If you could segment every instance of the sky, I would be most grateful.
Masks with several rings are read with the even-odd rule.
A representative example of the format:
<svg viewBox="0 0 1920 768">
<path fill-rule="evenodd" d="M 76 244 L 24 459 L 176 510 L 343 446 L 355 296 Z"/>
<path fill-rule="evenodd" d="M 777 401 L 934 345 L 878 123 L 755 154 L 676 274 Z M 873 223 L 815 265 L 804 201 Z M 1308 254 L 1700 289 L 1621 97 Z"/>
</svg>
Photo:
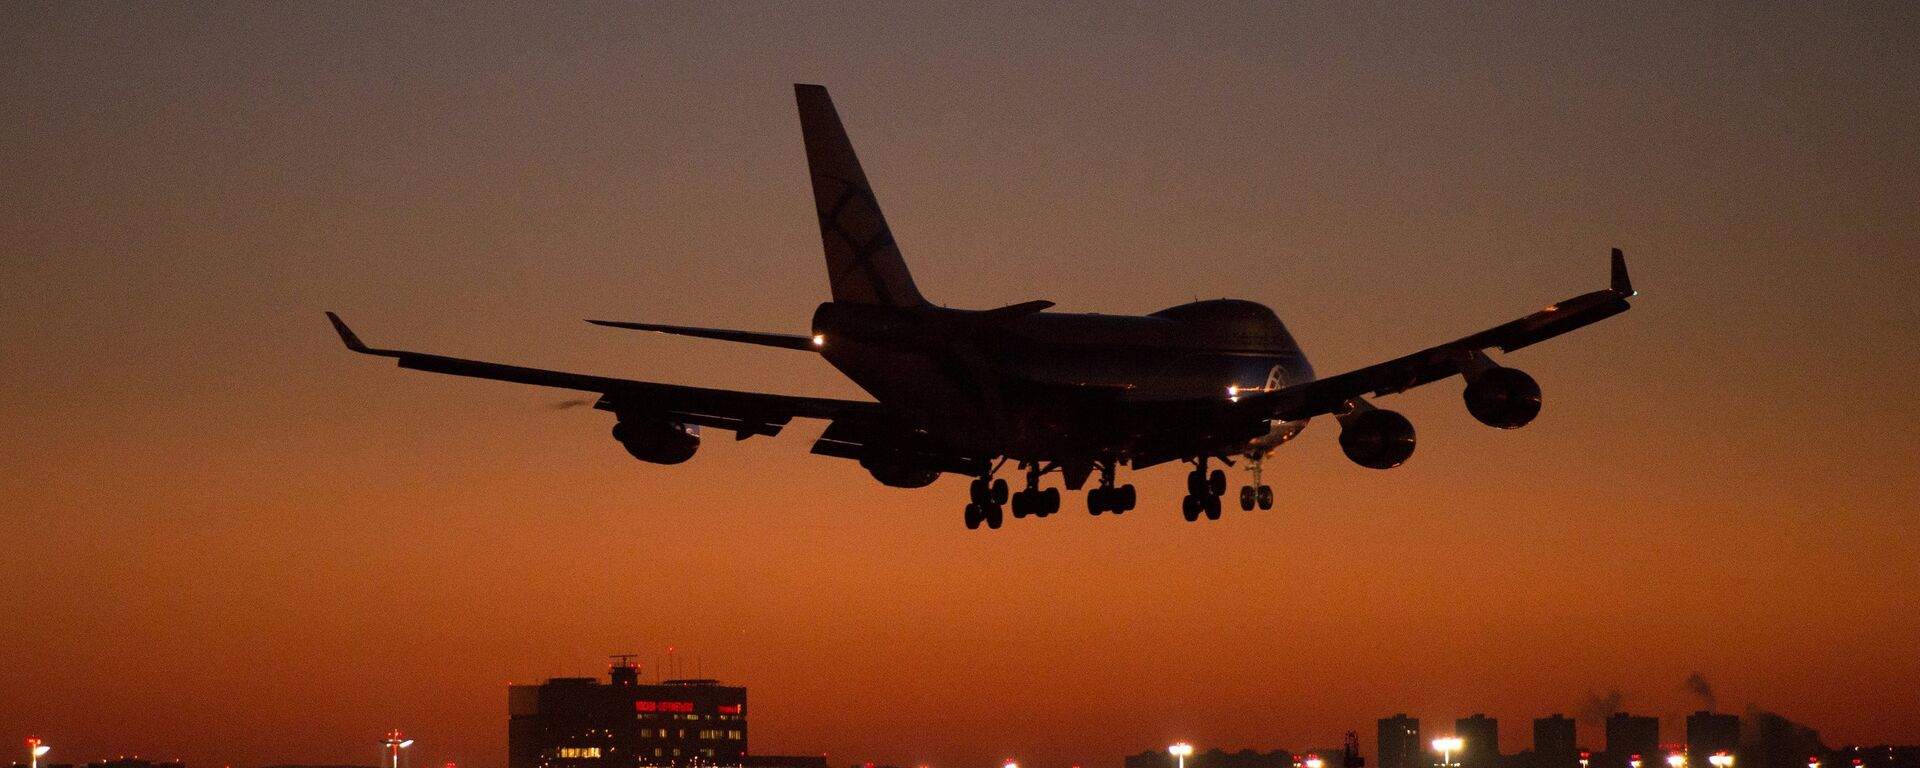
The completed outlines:
<svg viewBox="0 0 1920 768">
<path fill-rule="evenodd" d="M 608 653 L 635 652 L 653 675 L 671 645 L 682 670 L 750 686 L 754 751 L 948 766 L 1100 766 L 1183 738 L 1203 749 L 1324 747 L 1397 711 L 1440 722 L 1479 711 L 1504 719 L 1503 748 L 1526 747 L 1526 722 L 1618 689 L 1626 710 L 1677 719 L 1700 706 L 1686 679 L 1709 679 L 1724 711 L 1759 705 L 1820 729 L 1828 742 L 1920 742 L 1920 411 L 1906 385 L 1920 377 L 1920 228 L 1920 6 L 1911 3 L 1525 4 L 1425 4 L 564 4 L 514 5 L 6 3 L 0 17 L 0 543 L 0 738 L 43 737 L 62 761 L 132 753 L 211 765 L 374 762 L 383 730 L 407 728 L 421 765 L 505 766 L 506 684 L 602 672 Z M 656 381 L 843 398 L 862 393 L 811 354 L 590 327 L 591 317 L 801 333 L 827 288 L 790 86 L 797 81 L 829 86 L 923 294 L 946 306 L 982 308 L 1046 298 L 1065 311 L 1136 313 L 1221 295 L 1267 302 L 1327 376 L 1463 335 L 1605 285 L 1607 248 L 1625 249 L 1640 296 L 1631 312 L 1505 358 L 1542 382 L 1547 407 L 1529 428 L 1506 433 L 1471 421 L 1452 381 L 1384 399 L 1420 429 L 1415 457 L 1388 473 L 1348 464 L 1324 419 L 1268 463 L 1276 509 L 1183 523 L 1177 467 L 1139 472 L 1140 509 L 1120 518 L 1068 513 L 974 533 L 963 528 L 964 478 L 913 491 L 879 487 L 856 464 L 806 454 L 821 424 L 798 421 L 777 439 L 712 439 L 684 466 L 638 464 L 607 435 L 611 419 L 554 391 L 411 372 L 342 350 L 321 312 L 340 311 L 369 343 Z"/>
</svg>

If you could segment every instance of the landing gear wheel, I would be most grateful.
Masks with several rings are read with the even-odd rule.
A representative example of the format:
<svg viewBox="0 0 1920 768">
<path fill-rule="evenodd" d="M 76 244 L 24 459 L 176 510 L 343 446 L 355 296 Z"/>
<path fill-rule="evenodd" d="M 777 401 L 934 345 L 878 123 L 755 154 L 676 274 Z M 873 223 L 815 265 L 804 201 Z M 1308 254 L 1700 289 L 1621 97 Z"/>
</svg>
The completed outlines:
<svg viewBox="0 0 1920 768">
<path fill-rule="evenodd" d="M 995 479 L 990 486 L 991 496 L 990 502 L 995 505 L 1007 504 L 1009 497 L 1009 486 L 1005 479 Z"/>
<path fill-rule="evenodd" d="M 1137 500 L 1135 488 L 1130 483 L 1118 487 L 1115 492 L 1116 500 L 1116 513 L 1129 511 L 1135 508 Z"/>
<path fill-rule="evenodd" d="M 965 508 L 965 521 L 966 527 L 970 530 L 978 529 L 985 517 L 980 512 L 979 505 L 970 503 Z"/>
<path fill-rule="evenodd" d="M 1190 494 L 1183 497 L 1182 508 L 1182 513 L 1185 520 L 1189 522 L 1195 522 L 1203 511 L 1200 497 Z"/>
<path fill-rule="evenodd" d="M 1256 501 L 1256 489 L 1252 486 L 1241 486 L 1239 494 L 1239 500 L 1240 506 L 1243 511 L 1250 511 L 1254 508 Z"/>
<path fill-rule="evenodd" d="M 1003 522 L 1002 508 L 998 505 L 991 505 L 984 508 L 983 512 L 987 526 L 991 529 L 999 529 Z"/>
<path fill-rule="evenodd" d="M 1208 491 L 1206 484 L 1206 477 L 1201 471 L 1197 469 L 1188 473 L 1187 480 L 1187 487 L 1188 495 L 1193 496 L 1197 496 L 1206 495 Z"/>
<path fill-rule="evenodd" d="M 1203 506 L 1205 515 L 1208 520 L 1219 520 L 1222 509 L 1222 503 L 1220 497 L 1215 495 L 1209 495 L 1200 499 Z"/>
<path fill-rule="evenodd" d="M 976 478 L 969 483 L 969 500 L 976 505 L 984 506 L 992 502 L 990 486 L 986 480 L 981 478 Z"/>
<path fill-rule="evenodd" d="M 1060 494 L 1058 488 L 1049 488 L 1040 492 L 1039 500 L 1040 500 L 1039 508 L 1043 510 L 1042 517 L 1051 515 L 1059 511 L 1061 504 Z"/>
<path fill-rule="evenodd" d="M 1227 483 L 1226 476 L 1223 470 L 1215 469 L 1207 476 L 1207 489 L 1210 495 L 1217 497 L 1222 496 L 1226 493 L 1227 487 Z"/>
<path fill-rule="evenodd" d="M 1262 485 L 1257 488 L 1256 499 L 1258 507 L 1262 510 L 1271 510 L 1274 502 L 1272 488 L 1266 485 Z"/>
<path fill-rule="evenodd" d="M 1088 509 L 1091 515 L 1098 516 L 1107 511 L 1107 489 L 1097 487 L 1087 492 L 1086 498 Z"/>
<path fill-rule="evenodd" d="M 1013 517 L 1017 519 L 1025 517 L 1032 513 L 1032 498 L 1027 491 L 1013 493 L 1011 500 L 1011 512 Z"/>
</svg>

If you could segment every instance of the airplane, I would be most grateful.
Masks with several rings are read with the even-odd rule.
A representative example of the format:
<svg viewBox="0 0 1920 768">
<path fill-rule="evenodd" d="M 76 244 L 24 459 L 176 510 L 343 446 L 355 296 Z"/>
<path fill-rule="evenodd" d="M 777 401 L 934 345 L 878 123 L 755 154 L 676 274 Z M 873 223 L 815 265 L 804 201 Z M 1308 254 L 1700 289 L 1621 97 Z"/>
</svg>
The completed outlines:
<svg viewBox="0 0 1920 768">
<path fill-rule="evenodd" d="M 1014 518 L 1051 516 L 1061 509 L 1060 489 L 1041 485 L 1048 474 L 1058 473 L 1066 490 L 1085 492 L 1088 512 L 1121 514 L 1136 507 L 1134 487 L 1116 482 L 1122 464 L 1134 471 L 1176 461 L 1191 465 L 1181 509 L 1186 521 L 1219 520 L 1228 483 L 1222 466 L 1244 459 L 1252 477 L 1237 493 L 1241 510 L 1272 509 L 1273 490 L 1260 479 L 1263 462 L 1319 415 L 1336 419 L 1342 452 L 1359 466 L 1383 470 L 1401 466 L 1415 450 L 1415 429 L 1406 417 L 1367 400 L 1460 375 L 1465 406 L 1475 420 L 1500 429 L 1522 428 L 1541 410 L 1541 389 L 1531 375 L 1491 360 L 1489 349 L 1512 352 L 1626 311 L 1634 292 L 1621 250 L 1611 250 L 1611 285 L 1463 338 L 1327 378 L 1320 378 L 1273 310 L 1249 300 L 1201 300 L 1138 316 L 1050 312 L 1050 301 L 1036 300 L 981 311 L 934 306 L 917 289 L 826 88 L 796 83 L 796 98 L 828 274 L 830 300 L 817 306 L 807 335 L 590 319 L 596 325 L 773 347 L 818 354 L 874 399 L 848 400 L 713 389 L 548 370 L 368 346 L 332 311 L 326 316 L 352 352 L 395 358 L 402 368 L 597 394 L 595 408 L 613 414 L 612 435 L 636 460 L 677 465 L 696 454 L 703 428 L 732 432 L 735 440 L 776 435 L 796 417 L 828 422 L 810 452 L 857 461 L 876 481 L 892 487 L 921 488 L 949 473 L 971 478 L 962 522 L 970 529 L 1002 527 L 1008 505 Z M 995 476 L 1011 461 L 1025 486 L 1010 493 L 1007 480 Z"/>
</svg>

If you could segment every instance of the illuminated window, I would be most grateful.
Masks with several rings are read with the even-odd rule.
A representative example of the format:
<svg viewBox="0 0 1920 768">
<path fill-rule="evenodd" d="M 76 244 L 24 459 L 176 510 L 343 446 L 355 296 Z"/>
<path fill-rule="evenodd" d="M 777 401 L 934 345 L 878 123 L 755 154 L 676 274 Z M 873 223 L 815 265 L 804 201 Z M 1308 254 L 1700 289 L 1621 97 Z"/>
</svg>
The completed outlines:
<svg viewBox="0 0 1920 768">
<path fill-rule="evenodd" d="M 557 756 L 561 758 L 580 759 L 595 759 L 603 757 L 600 747 L 560 747 Z"/>
</svg>

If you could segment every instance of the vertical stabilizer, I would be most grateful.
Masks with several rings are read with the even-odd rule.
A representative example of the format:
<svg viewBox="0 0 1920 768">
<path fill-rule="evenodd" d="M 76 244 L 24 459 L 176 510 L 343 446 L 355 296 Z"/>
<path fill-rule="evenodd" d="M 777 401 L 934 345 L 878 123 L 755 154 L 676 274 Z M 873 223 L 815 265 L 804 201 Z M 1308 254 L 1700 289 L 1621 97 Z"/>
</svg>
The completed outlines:
<svg viewBox="0 0 1920 768">
<path fill-rule="evenodd" d="M 908 307 L 927 304 L 915 286 L 825 87 L 798 83 L 794 85 L 833 299 L 838 302 Z"/>
</svg>

